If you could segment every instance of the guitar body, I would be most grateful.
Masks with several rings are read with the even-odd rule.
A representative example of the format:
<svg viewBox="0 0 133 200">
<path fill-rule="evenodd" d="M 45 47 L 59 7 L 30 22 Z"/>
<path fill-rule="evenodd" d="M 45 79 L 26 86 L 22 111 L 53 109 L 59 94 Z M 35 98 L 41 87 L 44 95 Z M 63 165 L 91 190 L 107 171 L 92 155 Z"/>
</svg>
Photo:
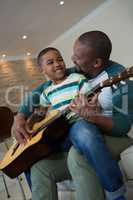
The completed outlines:
<svg viewBox="0 0 133 200">
<path fill-rule="evenodd" d="M 64 139 L 68 131 L 69 126 L 68 123 L 63 115 L 60 116 L 60 117 L 55 120 L 47 126 L 41 131 L 39 132 L 34 136 L 24 145 L 20 145 L 16 148 L 16 143 L 14 143 L 4 157 L 4 158 L 0 163 L 0 168 L 5 174 L 11 178 L 14 178 L 23 172 L 39 160 L 45 157 L 51 153 L 55 150 L 56 144 Z M 40 122 L 35 124 L 36 125 L 32 128 L 35 130 L 43 124 L 47 123 L 47 121 L 55 115 L 58 113 L 54 112 L 56 113 L 51 112 L 49 116 L 45 119 Z"/>
</svg>

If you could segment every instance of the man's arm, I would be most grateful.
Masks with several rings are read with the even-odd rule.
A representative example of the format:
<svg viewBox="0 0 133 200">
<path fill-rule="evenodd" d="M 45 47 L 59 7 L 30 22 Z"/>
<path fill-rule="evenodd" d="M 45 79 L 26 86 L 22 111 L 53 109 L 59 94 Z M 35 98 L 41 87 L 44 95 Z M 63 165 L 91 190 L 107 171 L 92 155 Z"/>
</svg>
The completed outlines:
<svg viewBox="0 0 133 200">
<path fill-rule="evenodd" d="M 112 97 L 112 116 L 106 116 L 102 115 L 102 113 L 97 115 L 93 115 L 89 116 L 89 120 L 91 120 L 101 128 L 105 130 L 108 134 L 115 135 L 115 136 L 126 135 L 130 129 L 132 125 L 133 121 L 133 108 L 132 104 L 133 100 L 133 95 L 132 91 L 133 87 L 133 81 L 127 81 L 127 84 L 124 85 L 118 84 L 116 89 L 112 87 L 113 96 Z M 112 62 L 111 66 L 109 66 L 106 70 L 106 71 L 110 78 L 111 77 L 120 73 L 125 69 L 122 65 L 118 64 L 119 63 Z M 83 105 L 82 109 L 78 109 L 77 112 L 78 112 L 85 115 L 86 111 L 88 113 L 91 111 L 92 114 L 92 107 L 90 104 L 88 107 L 88 112 Z M 97 105 L 96 101 L 93 106 L 94 110 L 93 111 L 94 113 Z M 81 102 L 79 102 L 79 105 L 81 105 Z M 83 114 L 82 112 L 83 110 Z"/>
<path fill-rule="evenodd" d="M 30 135 L 34 132 L 29 130 L 27 122 L 27 118 L 31 115 L 36 107 L 38 107 L 38 106 L 40 102 L 40 96 L 43 91 L 50 83 L 50 81 L 48 81 L 42 84 L 38 87 L 33 90 L 27 95 L 25 97 L 20 107 L 16 116 L 15 115 L 14 125 L 14 129 L 15 137 L 19 143 L 26 143 L 30 136 Z"/>
<path fill-rule="evenodd" d="M 47 113 L 48 109 L 48 107 L 39 106 L 38 109 L 37 107 L 28 119 L 27 121 L 28 127 L 31 131 L 33 129 L 34 131 L 34 124 L 38 122 L 39 122 L 44 119 Z"/>
<path fill-rule="evenodd" d="M 118 115 L 110 117 L 109 116 L 99 115 L 90 116 L 88 119 L 88 121 L 92 121 L 91 122 L 96 124 L 97 125 L 103 130 L 105 134 L 113 136 L 123 136 L 127 135 L 127 134 L 130 129 L 132 124 L 127 115 L 124 115 L 120 113 L 118 113 Z"/>
<path fill-rule="evenodd" d="M 88 98 L 86 96 L 82 95 L 81 95 L 77 97 L 72 101 L 70 105 L 70 109 L 74 112 L 78 114 L 85 119 L 93 123 L 94 123 L 104 130 L 107 131 L 112 129 L 113 125 L 113 121 L 111 117 L 109 117 L 102 115 L 100 103 L 99 105 L 98 100 L 98 94 L 94 96 L 91 101 L 88 102 Z"/>
<path fill-rule="evenodd" d="M 23 144 L 25 144 L 30 137 L 30 130 L 28 130 L 27 121 L 26 117 L 23 113 L 19 113 L 15 116 L 14 121 L 13 127 L 14 131 L 14 135 L 16 139 L 18 142 L 18 143 Z"/>
<path fill-rule="evenodd" d="M 19 108 L 18 113 L 22 113 L 26 116 L 24 117 L 29 117 L 31 115 L 34 110 L 34 108 L 38 107 L 38 106 L 40 102 L 40 96 L 43 91 L 51 82 L 52 81 L 48 81 L 44 83 L 39 86 L 30 92 L 26 95 L 25 96 Z"/>
<path fill-rule="evenodd" d="M 126 135 L 130 129 L 133 121 L 129 116 L 127 113 L 127 115 L 117 110 L 115 110 L 115 102 L 113 102 L 113 111 L 112 116 L 108 116 L 104 115 L 103 114 L 101 111 L 100 106 L 98 103 L 98 96 L 95 96 L 92 100 L 92 101 L 88 103 L 87 98 L 84 96 L 79 96 L 71 103 L 70 108 L 73 111 L 79 114 L 80 116 L 89 121 L 96 124 L 97 125 L 107 134 L 113 135 L 116 136 Z M 122 97 L 118 95 L 117 99 Z"/>
</svg>

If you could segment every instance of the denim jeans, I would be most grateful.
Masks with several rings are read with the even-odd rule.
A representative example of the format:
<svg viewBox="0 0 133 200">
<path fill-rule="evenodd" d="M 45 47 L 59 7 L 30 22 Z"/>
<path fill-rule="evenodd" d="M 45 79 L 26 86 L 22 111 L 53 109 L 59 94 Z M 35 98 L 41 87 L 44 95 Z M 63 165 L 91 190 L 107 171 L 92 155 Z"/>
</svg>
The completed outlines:
<svg viewBox="0 0 133 200">
<path fill-rule="evenodd" d="M 121 195 L 125 192 L 125 189 L 123 185 L 122 175 L 118 165 L 117 161 L 113 160 L 109 151 L 105 144 L 101 130 L 95 125 L 91 123 L 84 120 L 79 120 L 72 126 L 69 132 L 69 137 L 73 145 L 80 153 L 84 155 L 86 159 L 90 162 L 99 177 L 109 199 L 114 199 Z"/>
</svg>

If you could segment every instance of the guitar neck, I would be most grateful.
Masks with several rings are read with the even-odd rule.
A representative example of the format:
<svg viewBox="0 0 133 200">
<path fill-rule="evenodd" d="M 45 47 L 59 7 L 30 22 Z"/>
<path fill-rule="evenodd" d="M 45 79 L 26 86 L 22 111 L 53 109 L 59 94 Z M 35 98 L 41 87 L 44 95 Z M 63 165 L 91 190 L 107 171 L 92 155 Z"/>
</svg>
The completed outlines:
<svg viewBox="0 0 133 200">
<path fill-rule="evenodd" d="M 124 70 L 119 74 L 109 78 L 104 81 L 103 81 L 98 84 L 93 88 L 92 89 L 92 90 L 86 93 L 86 95 L 88 99 L 89 102 L 90 100 L 93 96 L 99 92 L 104 88 L 106 87 L 110 87 L 114 85 L 115 84 L 119 83 L 119 82 L 129 78 L 132 77 L 133 77 L 133 67 L 129 67 L 131 68 L 128 68 Z M 70 111 L 69 107 L 68 107 L 64 110 L 59 112 L 58 114 L 48 121 L 47 126 L 55 120 L 61 116 L 65 114 Z M 42 130 L 42 129 L 46 127 L 46 123 L 45 125 L 40 127 L 36 132 L 38 132 Z"/>
<path fill-rule="evenodd" d="M 89 101 L 90 99 L 91 98 L 96 94 L 102 90 L 100 89 L 104 88 L 100 85 L 102 84 L 101 83 L 97 84 L 93 89 L 92 87 L 91 91 L 87 92 L 86 95 Z"/>
<path fill-rule="evenodd" d="M 131 68 L 125 68 L 122 72 L 117 75 L 115 75 L 101 82 L 94 87 L 91 91 L 86 94 L 88 98 L 88 99 L 93 96 L 99 92 L 104 88 L 106 87 L 110 87 L 116 84 L 121 82 L 122 81 L 127 79 L 131 77 L 133 77 L 133 67 L 129 67 Z"/>
</svg>

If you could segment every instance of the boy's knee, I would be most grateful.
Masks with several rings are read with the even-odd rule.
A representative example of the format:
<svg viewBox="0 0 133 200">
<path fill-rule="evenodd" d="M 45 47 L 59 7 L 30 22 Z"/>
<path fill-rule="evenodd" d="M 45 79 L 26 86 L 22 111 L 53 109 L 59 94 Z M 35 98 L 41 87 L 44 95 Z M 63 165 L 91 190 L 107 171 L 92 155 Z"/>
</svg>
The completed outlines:
<svg viewBox="0 0 133 200">
<path fill-rule="evenodd" d="M 80 172 L 78 171 L 81 167 L 82 169 L 81 165 L 88 165 L 86 159 L 83 157 L 85 156 L 83 156 L 72 146 L 69 152 L 68 157 L 68 161 L 67 159 L 68 165 L 68 166 L 70 173 L 74 173 L 72 172 L 76 173 L 76 170 L 78 174 Z"/>
<path fill-rule="evenodd" d="M 74 164 L 75 166 L 78 159 L 78 153 L 76 149 L 72 146 L 68 154 L 67 163 L 68 163 L 68 167 L 70 170 L 70 172 L 72 167 Z"/>
<path fill-rule="evenodd" d="M 45 166 L 45 162 L 46 161 L 42 160 L 38 162 L 33 165 L 31 169 L 31 176 L 32 182 L 36 181 L 41 182 L 45 181 L 44 180 L 49 178 L 50 180 L 51 178 L 51 174 L 52 174 L 50 170 L 48 169 L 47 164 L 47 162 Z"/>
<path fill-rule="evenodd" d="M 76 149 L 72 146 L 68 154 L 68 164 L 72 162 L 76 162 L 74 161 L 78 160 L 79 155 L 80 156 Z"/>
<path fill-rule="evenodd" d="M 78 180 L 80 175 L 84 176 L 84 179 L 87 175 L 89 180 L 89 177 L 96 177 L 96 175 L 94 169 L 93 169 L 91 164 L 87 161 L 85 157 L 78 152 L 74 147 L 71 147 L 71 148 L 68 155 L 68 167 L 71 175 L 73 179 L 77 178 Z"/>
</svg>

